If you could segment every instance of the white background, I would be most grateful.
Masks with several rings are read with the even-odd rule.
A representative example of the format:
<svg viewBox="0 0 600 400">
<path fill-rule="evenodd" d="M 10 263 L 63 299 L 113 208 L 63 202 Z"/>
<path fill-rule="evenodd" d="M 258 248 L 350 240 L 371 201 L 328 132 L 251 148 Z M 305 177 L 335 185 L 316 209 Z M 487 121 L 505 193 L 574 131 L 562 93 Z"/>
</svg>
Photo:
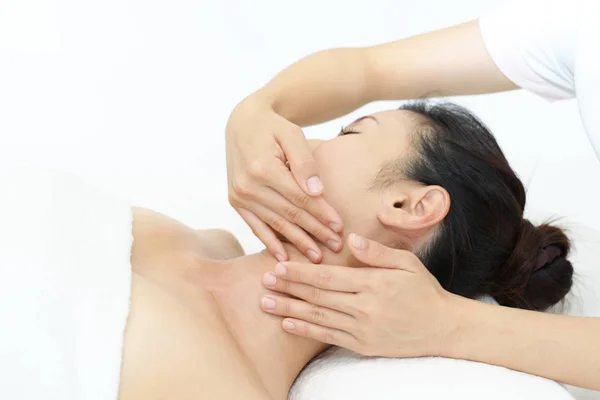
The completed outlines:
<svg viewBox="0 0 600 400">
<path fill-rule="evenodd" d="M 197 228 L 225 228 L 235 232 L 248 252 L 263 248 L 227 203 L 224 139 L 224 129 L 230 110 L 245 96 L 263 85 L 281 69 L 311 52 L 331 47 L 371 45 L 473 19 L 502 0 L 388 0 L 352 1 L 332 0 L 276 1 L 106 0 L 98 2 L 75 0 L 0 0 L 0 163 L 32 163 L 69 170 L 135 204 L 158 210 Z M 492 128 L 511 163 L 528 186 L 528 214 L 536 216 L 562 216 L 567 226 L 581 222 L 600 229 L 600 209 L 596 195 L 600 181 L 600 167 L 583 131 L 575 101 L 551 104 L 523 91 L 504 94 L 455 99 L 473 110 Z M 337 132 L 340 125 L 363 113 L 396 107 L 398 103 L 372 104 L 343 119 L 304 130 L 309 137 L 329 138 Z M 582 280 L 600 279 L 600 274 L 589 267 L 578 267 Z M 600 315 L 597 302 L 587 301 L 584 313 Z"/>
</svg>

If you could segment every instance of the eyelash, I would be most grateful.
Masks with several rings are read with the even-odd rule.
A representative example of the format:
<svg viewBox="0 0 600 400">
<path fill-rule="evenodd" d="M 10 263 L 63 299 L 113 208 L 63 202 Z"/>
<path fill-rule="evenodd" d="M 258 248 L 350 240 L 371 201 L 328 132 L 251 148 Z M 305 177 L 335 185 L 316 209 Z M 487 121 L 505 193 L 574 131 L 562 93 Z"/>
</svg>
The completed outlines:
<svg viewBox="0 0 600 400">
<path fill-rule="evenodd" d="M 347 127 L 342 126 L 340 133 L 342 135 L 353 134 L 357 134 L 360 132 L 354 131 L 352 130 Z"/>
</svg>

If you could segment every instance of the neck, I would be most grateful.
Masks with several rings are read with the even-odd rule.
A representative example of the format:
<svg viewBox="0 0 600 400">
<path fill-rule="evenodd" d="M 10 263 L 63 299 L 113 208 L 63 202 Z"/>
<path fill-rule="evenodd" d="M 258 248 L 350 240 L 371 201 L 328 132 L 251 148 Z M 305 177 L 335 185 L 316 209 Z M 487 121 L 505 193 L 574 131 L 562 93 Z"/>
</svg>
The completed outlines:
<svg viewBox="0 0 600 400">
<path fill-rule="evenodd" d="M 265 385 L 275 398 L 287 398 L 287 394 L 295 378 L 306 364 L 316 355 L 328 347 L 322 343 L 288 334 L 280 328 L 282 318 L 264 313 L 259 306 L 262 296 L 266 294 L 282 295 L 265 289 L 262 285 L 262 277 L 265 273 L 273 270 L 278 261 L 269 252 L 264 250 L 258 253 L 228 261 L 224 266 L 222 277 L 222 283 L 212 290 L 230 330 L 240 347 L 255 366 Z M 291 245 L 285 245 L 291 262 L 310 262 L 304 255 Z"/>
<path fill-rule="evenodd" d="M 288 255 L 288 260 L 293 262 L 308 263 L 313 263 L 307 257 L 294 246 L 291 244 L 284 242 L 283 245 Z M 263 262 L 275 265 L 279 262 L 271 254 L 267 249 L 263 249 L 263 250 L 253 256 L 259 257 Z M 331 254 L 335 254 L 328 249 L 320 246 L 320 249 L 323 255 L 323 259 L 331 259 Z"/>
<path fill-rule="evenodd" d="M 339 265 L 346 266 L 352 266 L 357 262 L 351 255 L 348 249 L 344 248 L 338 253 L 334 252 L 327 247 L 319 244 L 316 240 L 319 250 L 322 255 L 321 264 Z M 293 245 L 283 241 L 283 245 L 288 255 L 288 261 L 312 264 L 314 263 Z M 264 256 L 266 260 L 270 260 L 276 264 L 277 260 L 269 253 L 267 249 L 264 249 L 260 254 Z M 346 240 L 344 236 L 342 240 Z"/>
</svg>

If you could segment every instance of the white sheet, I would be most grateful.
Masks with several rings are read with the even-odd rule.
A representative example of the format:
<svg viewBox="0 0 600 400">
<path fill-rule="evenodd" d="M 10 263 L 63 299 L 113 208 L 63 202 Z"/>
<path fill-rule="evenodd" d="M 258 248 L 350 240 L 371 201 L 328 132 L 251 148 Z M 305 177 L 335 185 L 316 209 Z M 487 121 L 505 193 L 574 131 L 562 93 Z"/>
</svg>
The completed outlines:
<svg viewBox="0 0 600 400">
<path fill-rule="evenodd" d="M 289 395 L 288 400 L 360 400 L 364 399 L 389 400 L 419 400 L 440 399 L 473 400 L 538 400 L 573 400 L 572 396 L 559 384 L 549 380 L 500 367 L 467 361 L 431 357 L 408 359 L 392 359 L 363 357 L 347 350 L 334 347 L 312 362 L 301 374 L 296 381 Z"/>
<path fill-rule="evenodd" d="M 32 169 L 4 170 L 0 171 L 0 325 L 0 399 L 104 400 L 117 399 L 123 336 L 129 306 L 130 284 L 131 213 L 128 205 L 103 194 L 73 176 L 55 172 Z"/>
</svg>

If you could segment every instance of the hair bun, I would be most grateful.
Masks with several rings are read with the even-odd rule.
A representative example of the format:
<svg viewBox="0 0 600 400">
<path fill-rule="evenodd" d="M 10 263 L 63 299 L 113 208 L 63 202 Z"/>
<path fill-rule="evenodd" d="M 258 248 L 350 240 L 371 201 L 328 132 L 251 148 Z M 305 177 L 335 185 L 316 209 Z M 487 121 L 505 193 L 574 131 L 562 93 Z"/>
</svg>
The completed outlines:
<svg viewBox="0 0 600 400">
<path fill-rule="evenodd" d="M 562 300 L 569 291 L 572 285 L 573 268 L 567 258 L 570 248 L 569 240 L 562 230 L 548 224 L 544 224 L 538 227 L 533 226 L 530 221 L 523 218 L 514 249 L 505 267 L 501 270 L 499 278 L 493 288 L 493 295 L 500 304 L 508 306 L 536 310 L 545 310 Z"/>
<path fill-rule="evenodd" d="M 565 249 L 553 244 L 542 248 L 539 253 L 535 269 L 534 268 L 534 273 L 552 263 L 559 257 L 565 257 Z"/>
</svg>

